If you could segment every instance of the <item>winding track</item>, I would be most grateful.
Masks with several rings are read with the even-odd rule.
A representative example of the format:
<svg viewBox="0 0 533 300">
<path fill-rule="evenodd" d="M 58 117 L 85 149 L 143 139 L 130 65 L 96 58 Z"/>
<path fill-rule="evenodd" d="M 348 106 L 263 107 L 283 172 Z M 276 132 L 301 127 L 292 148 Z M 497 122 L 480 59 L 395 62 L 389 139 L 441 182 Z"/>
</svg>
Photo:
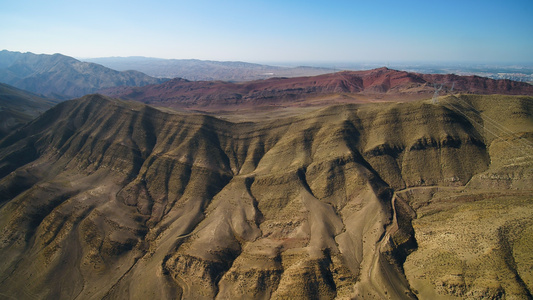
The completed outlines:
<svg viewBox="0 0 533 300">
<path fill-rule="evenodd" d="M 376 282 L 372 279 L 379 276 L 379 268 L 374 268 L 379 266 L 383 269 L 383 261 L 380 250 L 382 247 L 398 229 L 396 203 L 397 193 L 409 192 L 414 190 L 435 189 L 444 189 L 455 190 L 464 188 L 464 186 L 455 187 L 445 186 L 421 186 L 419 187 L 412 187 L 399 190 L 394 192 L 391 199 L 391 204 L 393 215 L 392 221 L 388 224 L 386 224 L 383 233 L 375 245 L 373 254 L 368 273 L 368 281 L 374 292 L 384 299 L 391 298 L 382 292 L 384 288 L 379 288 L 378 282 Z M 395 294 L 400 297 L 404 294 L 399 292 L 397 286 L 391 279 L 388 272 L 382 272 L 384 276 L 382 276 L 392 288 Z"/>
</svg>

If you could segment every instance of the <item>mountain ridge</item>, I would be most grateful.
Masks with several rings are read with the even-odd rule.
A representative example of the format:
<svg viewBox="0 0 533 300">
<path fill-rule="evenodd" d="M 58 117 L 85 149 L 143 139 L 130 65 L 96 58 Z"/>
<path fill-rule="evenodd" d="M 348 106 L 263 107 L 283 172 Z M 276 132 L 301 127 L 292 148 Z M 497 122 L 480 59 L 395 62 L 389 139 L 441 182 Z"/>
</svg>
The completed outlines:
<svg viewBox="0 0 533 300">
<path fill-rule="evenodd" d="M 46 298 L 127 298 L 153 296 L 161 299 L 186 298 L 331 298 L 352 297 L 406 299 L 444 297 L 528 297 L 532 291 L 529 231 L 533 230 L 531 202 L 532 162 L 526 142 L 533 138 L 533 98 L 526 96 L 448 95 L 435 104 L 428 100 L 399 103 L 343 104 L 277 120 L 236 123 L 201 114 L 181 113 L 91 94 L 80 99 L 60 103 L 35 120 L 0 141 L 0 220 L 1 286 L 4 294 Z M 517 133 L 494 136 L 495 128 L 490 119 Z M 513 233 L 502 238 L 502 229 Z M 495 214 L 498 205 L 508 207 Z M 505 263 L 511 256 L 517 265 Z"/>
<path fill-rule="evenodd" d="M 97 58 L 83 59 L 85 61 L 98 63 L 119 71 L 130 70 L 137 70 L 155 77 L 170 78 L 174 78 L 178 77 L 194 81 L 226 81 L 239 82 L 270 78 L 273 77 L 291 77 L 317 75 L 331 72 L 334 70 L 330 68 L 310 67 L 301 66 L 299 67 L 283 67 L 237 61 L 221 61 L 190 59 L 166 59 L 143 57 L 108 57 L 106 58 Z"/>
<path fill-rule="evenodd" d="M 136 71 L 119 72 L 97 64 L 82 62 L 71 57 L 60 54 L 51 55 L 15 52 L 4 50 L 0 52 L 0 81 L 18 88 L 50 97 L 63 100 L 82 96 L 103 88 L 122 85 L 144 85 L 164 82 L 164 79 L 157 79 Z"/>
<path fill-rule="evenodd" d="M 308 105 L 328 105 L 334 103 L 362 103 L 372 101 L 407 101 L 431 98 L 438 88 L 441 96 L 454 91 L 460 93 L 505 94 L 533 94 L 533 86 L 526 83 L 507 80 L 497 80 L 475 76 L 467 76 L 411 73 L 383 68 L 364 71 L 346 71 L 307 77 L 283 78 L 275 78 L 239 83 L 216 81 L 190 81 L 177 78 L 159 85 L 150 85 L 143 87 L 123 87 L 106 89 L 99 92 L 109 96 L 138 101 L 153 105 L 185 109 L 210 110 L 225 109 L 230 110 L 241 107 Z"/>
</svg>

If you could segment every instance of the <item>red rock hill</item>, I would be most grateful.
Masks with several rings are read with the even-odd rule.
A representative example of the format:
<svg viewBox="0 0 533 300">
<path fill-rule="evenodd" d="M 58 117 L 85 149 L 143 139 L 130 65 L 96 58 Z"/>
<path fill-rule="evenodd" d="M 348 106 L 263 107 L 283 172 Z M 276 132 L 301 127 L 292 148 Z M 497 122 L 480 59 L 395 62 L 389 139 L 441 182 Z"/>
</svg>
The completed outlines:
<svg viewBox="0 0 533 300">
<path fill-rule="evenodd" d="M 105 95 L 143 102 L 160 106 L 189 109 L 215 109 L 254 106 L 266 106 L 279 105 L 283 106 L 324 104 L 328 101 L 347 102 L 365 102 L 371 100 L 394 101 L 405 101 L 431 98 L 436 88 L 440 88 L 440 95 L 452 92 L 457 93 L 495 94 L 512 94 L 533 95 L 533 86 L 526 83 L 507 80 L 497 80 L 476 76 L 460 76 L 452 74 L 443 75 L 439 74 L 419 74 L 385 68 L 364 71 L 346 71 L 309 77 L 283 78 L 276 78 L 240 83 L 216 81 L 190 81 L 178 78 L 166 82 L 162 84 L 142 87 L 119 87 L 101 91 Z"/>
</svg>

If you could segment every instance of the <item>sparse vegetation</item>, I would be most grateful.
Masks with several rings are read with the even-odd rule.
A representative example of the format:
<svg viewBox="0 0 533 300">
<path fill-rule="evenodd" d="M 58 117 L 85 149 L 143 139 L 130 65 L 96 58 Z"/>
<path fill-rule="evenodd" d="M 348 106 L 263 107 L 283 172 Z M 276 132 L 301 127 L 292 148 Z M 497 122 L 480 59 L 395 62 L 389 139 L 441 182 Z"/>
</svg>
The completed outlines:
<svg viewBox="0 0 533 300">
<path fill-rule="evenodd" d="M 303 111 L 270 110 L 269 118 L 262 120 L 260 113 L 246 123 L 234 122 L 241 117 L 224 112 L 224 118 L 159 109 L 141 104 L 93 95 L 61 103 L 0 141 L 0 195 L 5 198 L 0 203 L 0 286 L 3 296 L 22 298 L 151 298 L 343 298 L 432 299 L 440 297 L 485 298 L 531 298 L 532 280 L 530 251 L 533 207 L 531 200 L 532 173 L 533 99 L 529 96 L 503 96 L 459 95 L 442 97 L 436 105 L 429 100 L 367 104 L 344 104 Z M 499 125 L 514 133 L 498 133 Z"/>
</svg>

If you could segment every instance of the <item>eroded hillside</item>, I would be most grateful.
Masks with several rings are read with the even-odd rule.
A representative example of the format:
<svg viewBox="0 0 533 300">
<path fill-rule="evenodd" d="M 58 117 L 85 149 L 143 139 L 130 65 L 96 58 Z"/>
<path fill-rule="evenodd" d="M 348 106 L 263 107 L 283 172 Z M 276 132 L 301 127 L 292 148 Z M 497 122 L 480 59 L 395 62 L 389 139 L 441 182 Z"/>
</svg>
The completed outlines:
<svg viewBox="0 0 533 300">
<path fill-rule="evenodd" d="M 0 287 L 2 297 L 72 299 L 147 299 L 307 298 L 432 299 L 453 297 L 522 299 L 530 297 L 533 286 L 533 222 L 532 183 L 533 98 L 524 96 L 449 96 L 432 105 L 429 101 L 334 106 L 292 117 L 265 122 L 233 123 L 202 115 L 172 113 L 141 104 L 93 95 L 60 104 L 0 142 L 0 254 Z"/>
</svg>

